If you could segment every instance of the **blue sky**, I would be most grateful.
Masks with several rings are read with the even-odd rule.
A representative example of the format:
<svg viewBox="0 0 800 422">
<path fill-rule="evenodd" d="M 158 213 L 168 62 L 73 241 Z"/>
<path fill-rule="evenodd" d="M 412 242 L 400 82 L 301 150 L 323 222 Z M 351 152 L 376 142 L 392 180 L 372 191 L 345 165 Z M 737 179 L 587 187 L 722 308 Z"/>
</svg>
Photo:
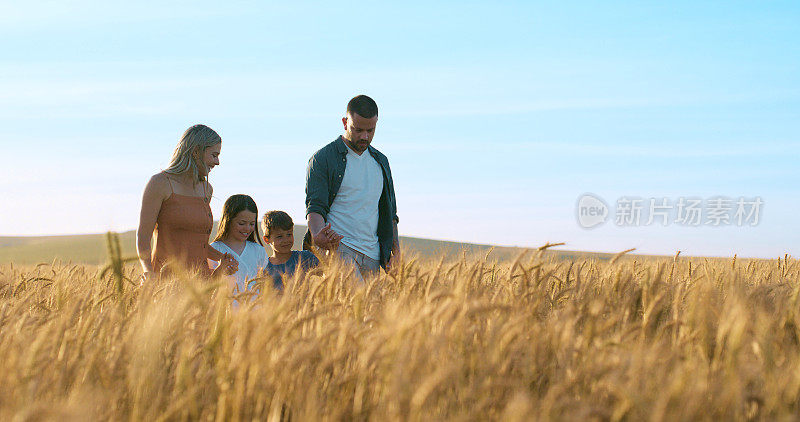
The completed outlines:
<svg viewBox="0 0 800 422">
<path fill-rule="evenodd" d="M 310 154 L 341 133 L 340 119 L 348 98 L 363 92 L 377 99 L 381 114 L 374 145 L 388 155 L 395 176 L 402 235 L 529 247 L 563 240 L 569 249 L 615 251 L 636 247 L 640 252 L 773 257 L 800 251 L 799 189 L 800 171 L 800 6 L 795 2 L 731 2 L 647 4 L 639 2 L 398 2 L 392 6 L 377 2 L 69 2 L 0 2 L 0 142 L 5 160 L 0 175 L 0 235 L 70 234 L 135 229 L 141 191 L 148 177 L 165 166 L 181 133 L 193 123 L 206 123 L 223 136 L 222 164 L 210 174 L 216 194 L 211 206 L 218 218 L 223 201 L 233 193 L 249 193 L 263 210 L 285 209 L 300 223 L 304 218 L 304 168 Z M 576 199 L 587 191 L 613 204 L 620 197 L 762 197 L 764 205 L 758 227 L 619 227 L 610 223 L 588 231 L 576 222 Z"/>
</svg>

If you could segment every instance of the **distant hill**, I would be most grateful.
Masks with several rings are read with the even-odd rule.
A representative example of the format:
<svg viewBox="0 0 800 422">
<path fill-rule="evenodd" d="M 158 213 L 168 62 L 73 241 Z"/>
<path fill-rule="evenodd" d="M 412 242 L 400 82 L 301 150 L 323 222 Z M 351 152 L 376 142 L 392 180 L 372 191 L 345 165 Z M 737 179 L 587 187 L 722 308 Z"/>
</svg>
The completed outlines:
<svg viewBox="0 0 800 422">
<path fill-rule="evenodd" d="M 11 262 L 21 265 L 47 263 L 57 260 L 65 262 L 88 264 L 100 264 L 106 260 L 106 243 L 104 234 L 87 234 L 81 235 L 18 237 L 0 237 L 0 265 Z M 458 257 L 465 253 L 468 255 L 485 254 L 492 250 L 490 257 L 501 261 L 513 259 L 525 250 L 525 248 L 507 247 L 494 247 L 487 245 L 454 242 L 408 237 L 401 237 L 403 247 L 412 254 L 420 254 L 434 256 Z M 134 230 L 119 233 L 123 256 L 131 257 L 136 255 Z M 564 259 L 572 259 L 581 257 L 594 257 L 600 259 L 607 259 L 613 254 L 553 250 L 551 253 Z M 294 231 L 295 237 L 295 249 L 300 249 L 306 226 L 297 224 Z"/>
</svg>

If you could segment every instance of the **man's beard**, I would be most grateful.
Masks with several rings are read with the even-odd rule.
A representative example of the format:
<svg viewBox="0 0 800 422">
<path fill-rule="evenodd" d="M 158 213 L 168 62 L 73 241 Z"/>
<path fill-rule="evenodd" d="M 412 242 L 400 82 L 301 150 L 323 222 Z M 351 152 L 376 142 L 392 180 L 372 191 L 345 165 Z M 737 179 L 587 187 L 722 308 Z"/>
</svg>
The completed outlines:
<svg viewBox="0 0 800 422">
<path fill-rule="evenodd" d="M 369 143 L 363 144 L 363 149 L 362 146 L 358 144 L 360 143 L 351 140 L 345 137 L 344 139 L 348 146 L 354 151 L 358 153 L 360 153 L 365 152 L 369 145 Z"/>
</svg>

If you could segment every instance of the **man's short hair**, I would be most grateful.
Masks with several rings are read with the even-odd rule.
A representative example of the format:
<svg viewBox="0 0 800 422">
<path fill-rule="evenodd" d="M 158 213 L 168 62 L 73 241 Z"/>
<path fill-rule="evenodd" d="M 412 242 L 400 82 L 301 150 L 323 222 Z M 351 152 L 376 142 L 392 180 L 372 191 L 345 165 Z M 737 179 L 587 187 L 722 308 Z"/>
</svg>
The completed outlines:
<svg viewBox="0 0 800 422">
<path fill-rule="evenodd" d="M 365 95 L 358 95 L 350 100 L 347 106 L 347 113 L 350 114 L 355 113 L 364 118 L 370 119 L 378 115 L 378 107 L 375 101 L 371 98 Z"/>
<path fill-rule="evenodd" d="M 283 211 L 272 210 L 264 214 L 262 224 L 264 234 L 268 239 L 271 235 L 271 231 L 274 229 L 289 230 L 293 230 L 293 221 L 289 215 Z"/>
</svg>

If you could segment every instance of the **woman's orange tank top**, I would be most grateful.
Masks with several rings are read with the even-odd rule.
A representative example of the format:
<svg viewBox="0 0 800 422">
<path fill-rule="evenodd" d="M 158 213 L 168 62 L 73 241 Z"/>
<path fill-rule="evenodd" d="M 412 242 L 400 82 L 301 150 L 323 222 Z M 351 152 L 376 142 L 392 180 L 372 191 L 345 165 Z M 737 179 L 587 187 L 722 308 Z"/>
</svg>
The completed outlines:
<svg viewBox="0 0 800 422">
<path fill-rule="evenodd" d="M 209 204 L 204 197 L 181 195 L 177 194 L 173 191 L 169 197 L 163 201 L 157 219 L 154 233 L 155 239 L 155 246 L 152 253 L 152 263 L 154 271 L 163 272 L 170 263 L 178 264 L 207 276 L 211 273 L 207 260 L 210 236 L 213 224 L 213 217 Z"/>
</svg>

